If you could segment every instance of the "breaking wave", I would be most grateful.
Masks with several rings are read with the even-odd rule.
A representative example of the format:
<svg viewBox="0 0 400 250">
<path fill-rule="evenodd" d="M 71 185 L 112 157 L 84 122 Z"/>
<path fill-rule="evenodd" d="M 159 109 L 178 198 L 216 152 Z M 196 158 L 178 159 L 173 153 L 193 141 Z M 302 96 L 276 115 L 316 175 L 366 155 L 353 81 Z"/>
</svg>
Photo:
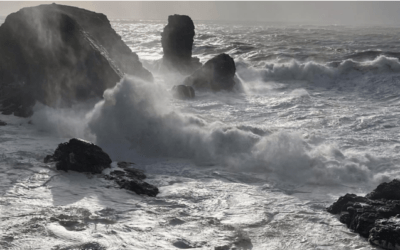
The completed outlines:
<svg viewBox="0 0 400 250">
<path fill-rule="evenodd" d="M 277 81 L 300 80 L 307 81 L 313 83 L 329 83 L 366 74 L 377 74 L 400 73 L 400 62 L 398 58 L 381 55 L 372 60 L 362 61 L 356 61 L 352 59 L 347 59 L 340 62 L 321 63 L 313 62 L 313 61 L 302 63 L 295 60 L 285 63 L 265 63 L 262 68 L 258 68 L 250 67 L 245 61 L 239 61 L 237 66 L 240 77 L 246 81 L 252 81 L 259 79 L 266 81 L 273 80 Z"/>
<path fill-rule="evenodd" d="M 364 182 L 379 182 L 388 178 L 384 173 L 376 177 L 374 168 L 380 160 L 368 155 L 347 155 L 341 152 L 335 145 L 313 144 L 305 139 L 301 134 L 283 131 L 265 135 L 254 133 L 250 130 L 227 126 L 219 122 L 207 122 L 193 115 L 185 115 L 173 107 L 169 105 L 169 96 L 165 89 L 156 83 L 145 82 L 133 77 L 126 77 L 113 88 L 105 91 L 104 100 L 96 104 L 95 108 L 86 116 L 88 129 L 94 135 L 96 142 L 108 152 L 114 160 L 134 160 L 139 155 L 144 155 L 148 157 L 170 157 L 191 159 L 198 163 L 206 162 L 236 170 L 261 172 L 272 178 L 277 178 L 284 181 L 321 184 L 330 184 Z"/>
</svg>

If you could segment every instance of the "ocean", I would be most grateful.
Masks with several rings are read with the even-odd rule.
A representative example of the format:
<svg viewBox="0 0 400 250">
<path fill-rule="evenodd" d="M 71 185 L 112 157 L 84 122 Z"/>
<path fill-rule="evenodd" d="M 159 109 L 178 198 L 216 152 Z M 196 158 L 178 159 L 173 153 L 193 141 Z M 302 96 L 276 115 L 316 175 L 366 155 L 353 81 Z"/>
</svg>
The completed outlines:
<svg viewBox="0 0 400 250">
<path fill-rule="evenodd" d="M 163 69 L 159 65 L 162 57 L 161 33 L 167 21 L 137 21 L 113 19 L 112 26 L 132 50 L 137 53 L 145 68 L 151 71 L 155 79 L 152 84 L 128 75 L 113 88 L 105 91 L 103 100 L 91 100 L 68 109 L 54 109 L 38 104 L 31 119 L 0 115 L 8 125 L 0 128 L 0 176 L 2 180 L 0 187 L 0 249 L 187 249 L 312 249 L 378 249 L 340 223 L 337 217 L 324 210 L 339 197 L 347 193 L 362 195 L 371 191 L 381 182 L 399 178 L 400 148 L 400 60 L 400 27 L 292 25 L 275 23 L 238 23 L 195 21 L 195 35 L 193 53 L 202 63 L 223 52 L 234 58 L 241 85 L 235 92 L 197 92 L 194 100 L 177 100 L 172 97 L 171 88 L 186 77 Z M 52 154 L 59 143 L 68 141 L 72 136 L 95 142 L 112 157 L 114 167 L 117 161 L 131 161 L 148 175 L 148 182 L 159 187 L 160 194 L 156 197 L 139 196 L 131 192 L 113 187 L 107 181 L 81 173 L 55 171 L 54 165 L 42 163 L 46 154 Z M 60 217 L 69 218 L 68 226 L 57 222 Z"/>
</svg>

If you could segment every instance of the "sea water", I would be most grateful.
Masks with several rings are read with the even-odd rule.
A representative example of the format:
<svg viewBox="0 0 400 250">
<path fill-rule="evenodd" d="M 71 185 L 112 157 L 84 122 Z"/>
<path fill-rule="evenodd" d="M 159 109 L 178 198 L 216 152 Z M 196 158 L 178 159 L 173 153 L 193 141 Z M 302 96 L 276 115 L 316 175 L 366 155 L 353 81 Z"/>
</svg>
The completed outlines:
<svg viewBox="0 0 400 250">
<path fill-rule="evenodd" d="M 104 99 L 77 105 L 70 109 L 55 109 L 36 104 L 34 116 L 26 119 L 1 115 L 8 125 L 0 128 L 1 209 L 0 246 L 5 249 L 83 249 L 89 246 L 96 249 L 213 249 L 217 247 L 244 249 L 376 249 L 364 239 L 351 231 L 324 209 L 345 193 L 367 194 L 380 183 L 399 177 L 400 144 L 399 137 L 400 71 L 399 50 L 400 28 L 269 24 L 265 23 L 223 23 L 195 21 L 196 32 L 193 53 L 202 63 L 223 52 L 235 58 L 237 77 L 241 80 L 242 92 L 196 92 L 195 100 L 175 100 L 171 94 L 172 85 L 181 83 L 185 76 L 163 70 L 159 63 L 162 56 L 161 33 L 167 21 L 112 20 L 112 25 L 129 47 L 138 54 L 144 66 L 154 74 L 155 82 L 146 82 L 129 75 L 104 93 Z M 52 153 L 59 143 L 68 141 L 72 136 L 94 141 L 116 161 L 134 161 L 135 167 L 145 170 L 148 182 L 160 188 L 160 194 L 154 199 L 115 188 L 111 183 L 91 175 L 56 171 L 54 165 L 43 163 L 43 157 Z M 67 225 L 59 222 L 60 218 L 69 218 Z"/>
</svg>

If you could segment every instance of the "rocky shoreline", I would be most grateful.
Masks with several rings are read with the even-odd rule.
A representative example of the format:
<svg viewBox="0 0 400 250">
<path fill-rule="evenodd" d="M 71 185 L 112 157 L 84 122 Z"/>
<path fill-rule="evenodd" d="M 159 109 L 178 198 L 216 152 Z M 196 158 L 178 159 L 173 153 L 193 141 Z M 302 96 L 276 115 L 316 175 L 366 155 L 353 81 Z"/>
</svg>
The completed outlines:
<svg viewBox="0 0 400 250">
<path fill-rule="evenodd" d="M 334 214 L 339 215 L 340 222 L 346 224 L 348 228 L 360 234 L 361 236 L 366 237 L 371 244 L 379 246 L 385 249 L 400 249 L 400 180 L 395 179 L 388 183 L 385 182 L 381 184 L 373 191 L 365 196 L 358 196 L 354 194 L 347 194 L 341 197 L 327 209 L 328 212 Z"/>
</svg>

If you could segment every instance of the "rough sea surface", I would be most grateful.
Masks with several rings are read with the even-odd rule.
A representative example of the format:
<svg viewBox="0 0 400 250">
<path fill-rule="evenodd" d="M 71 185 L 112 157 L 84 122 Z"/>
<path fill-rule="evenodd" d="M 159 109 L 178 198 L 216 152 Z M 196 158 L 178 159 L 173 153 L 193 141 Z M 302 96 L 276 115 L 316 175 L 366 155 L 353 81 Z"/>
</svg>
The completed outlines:
<svg viewBox="0 0 400 250">
<path fill-rule="evenodd" d="M 161 69 L 159 61 L 162 57 L 161 32 L 167 21 L 145 21 L 113 20 L 112 25 L 155 77 L 154 84 L 128 76 L 104 94 L 104 100 L 95 100 L 66 109 L 54 109 L 36 104 L 34 117 L 25 119 L 0 114 L 0 119 L 9 124 L 0 128 L 0 249 L 141 249 L 212 249 L 219 247 L 242 249 L 376 249 L 363 238 L 347 229 L 336 217 L 326 212 L 325 208 L 345 193 L 365 194 L 373 190 L 379 183 L 400 177 L 400 27 L 364 27 L 288 25 L 261 23 L 229 23 L 195 22 L 196 32 L 193 52 L 203 63 L 219 53 L 227 53 L 233 57 L 243 86 L 243 92 L 197 92 L 194 101 L 172 99 L 171 88 L 185 77 Z M 131 161 L 148 175 L 148 182 L 159 187 L 160 193 L 156 198 L 136 195 L 95 176 L 55 170 L 54 164 L 43 164 L 43 158 L 54 151 L 59 143 L 68 141 L 73 136 L 96 142 L 115 161 Z"/>
</svg>

